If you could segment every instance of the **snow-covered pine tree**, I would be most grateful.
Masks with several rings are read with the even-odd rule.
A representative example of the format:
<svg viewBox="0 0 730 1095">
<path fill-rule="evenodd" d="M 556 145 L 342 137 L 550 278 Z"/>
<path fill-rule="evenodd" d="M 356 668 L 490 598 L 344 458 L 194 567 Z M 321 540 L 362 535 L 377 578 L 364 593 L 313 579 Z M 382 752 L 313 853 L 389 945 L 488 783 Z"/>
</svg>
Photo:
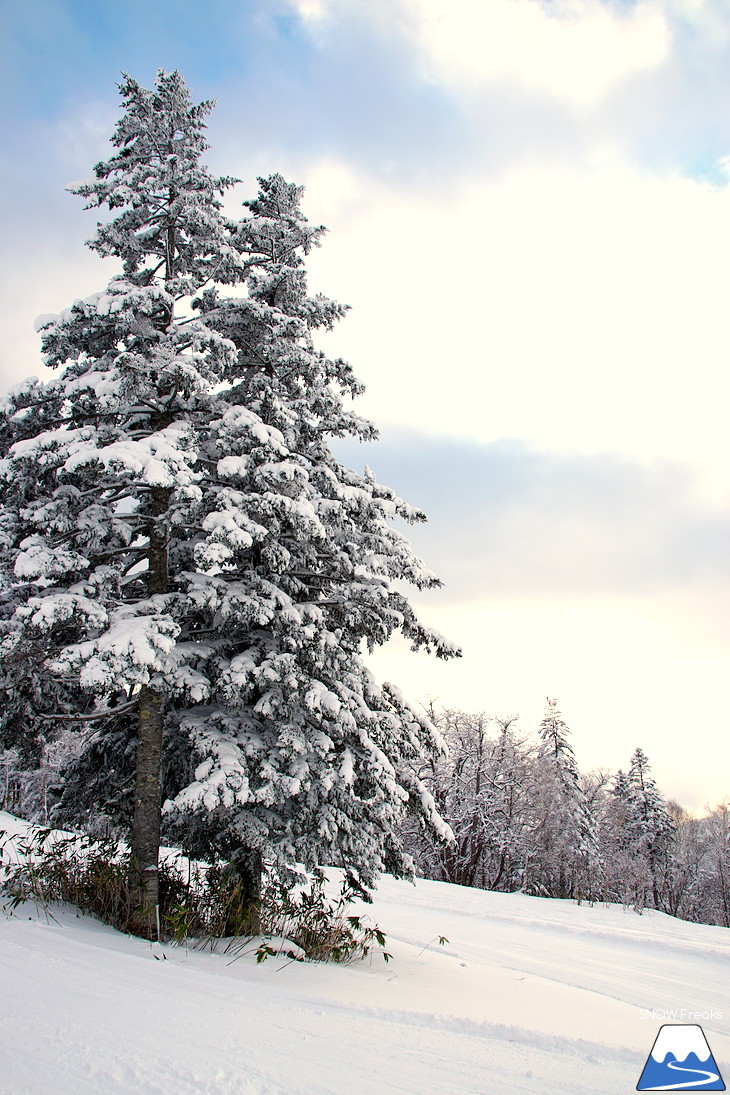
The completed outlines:
<svg viewBox="0 0 730 1095">
<path fill-rule="evenodd" d="M 646 888 L 650 890 L 653 906 L 658 909 L 662 908 L 661 891 L 662 874 L 666 867 L 675 827 L 665 800 L 652 776 L 649 761 L 641 748 L 637 747 L 632 757 L 626 784 L 626 820 L 630 851 L 636 862 L 645 865 Z M 643 904 L 645 897 L 638 894 L 639 899 Z"/>
<path fill-rule="evenodd" d="M 603 786 L 594 800 L 592 812 L 596 825 L 596 853 L 594 858 L 595 872 L 598 890 L 604 899 L 630 904 L 633 900 L 632 860 L 628 849 L 629 841 L 627 830 L 628 802 L 628 776 L 622 769 L 615 774 L 600 777 Z"/>
<path fill-rule="evenodd" d="M 341 864 L 365 886 L 384 870 L 407 876 L 413 868 L 396 835 L 400 820 L 411 811 L 434 833 L 449 835 L 411 762 L 442 747 L 436 729 L 390 686 L 379 687 L 363 662 L 363 653 L 399 630 L 417 647 L 447 658 L 458 650 L 418 620 L 394 578 L 424 589 L 439 584 L 388 520 L 422 521 L 423 515 L 373 479 L 341 467 L 328 446 L 332 436 L 374 437 L 373 427 L 348 409 L 345 400 L 361 390 L 348 365 L 315 349 L 312 332 L 332 327 L 344 307 L 307 291 L 304 257 L 324 231 L 309 226 L 299 207 L 301 190 L 274 174 L 239 222 L 225 216 L 220 199 L 234 180 L 213 177 L 201 163 L 209 102 L 194 106 L 180 74 L 160 72 L 152 91 L 125 76 L 120 88 L 125 108 L 112 139 L 114 155 L 96 166 L 94 178 L 71 189 L 111 214 L 88 244 L 101 255 L 122 259 L 122 269 L 103 290 L 38 323 L 46 362 L 57 374 L 45 384 L 32 377 L 7 395 L 2 422 L 2 666 L 5 739 L 20 722 L 42 736 L 58 716 L 89 731 L 87 747 L 67 777 L 65 815 L 84 815 L 83 782 L 93 774 L 96 797 L 108 794 L 128 816 L 135 869 L 130 883 L 138 932 L 154 935 L 161 804 L 169 827 L 193 854 L 225 853 L 247 879 L 255 903 L 262 861 Z M 19 674 L 28 680 L 21 721 L 11 683 Z"/>
<path fill-rule="evenodd" d="M 516 890 L 524 884 L 525 865 L 529 851 L 529 833 L 531 818 L 531 801 L 530 771 L 534 764 L 534 750 L 532 745 L 518 729 L 518 715 L 495 719 L 499 732 L 491 753 L 490 767 L 484 790 L 485 814 L 489 821 L 489 835 L 490 861 L 488 889 Z"/>
<path fill-rule="evenodd" d="M 570 732 L 560 712 L 557 699 L 547 698 L 545 714 L 539 729 L 540 742 L 535 770 L 535 791 L 536 815 L 533 836 L 533 883 L 538 891 L 559 897 L 572 896 L 581 863 L 591 854 L 594 841 L 593 825 L 569 736 Z"/>
</svg>

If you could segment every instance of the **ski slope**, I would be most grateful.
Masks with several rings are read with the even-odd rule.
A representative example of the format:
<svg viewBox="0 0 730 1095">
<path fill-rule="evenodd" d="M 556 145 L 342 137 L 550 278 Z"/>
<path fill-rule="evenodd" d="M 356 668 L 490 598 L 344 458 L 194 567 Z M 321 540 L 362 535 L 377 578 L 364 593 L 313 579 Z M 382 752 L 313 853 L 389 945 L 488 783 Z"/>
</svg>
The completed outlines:
<svg viewBox="0 0 730 1095">
<path fill-rule="evenodd" d="M 730 937 L 726 929 L 685 923 L 660 914 L 473 890 L 421 880 L 414 886 L 384 877 L 369 913 L 386 933 L 393 960 L 386 964 L 380 955 L 350 966 L 292 963 L 275 957 L 258 966 L 252 954 L 238 957 L 146 943 L 64 910 L 54 910 L 52 919 L 32 907 L 0 919 L 0 1095 L 432 1095 L 633 1093 L 662 1022 L 701 1024 L 726 1083 L 730 1078 L 730 989 L 727 975 Z M 20 825 L 0 813 L 0 828 Z"/>
</svg>

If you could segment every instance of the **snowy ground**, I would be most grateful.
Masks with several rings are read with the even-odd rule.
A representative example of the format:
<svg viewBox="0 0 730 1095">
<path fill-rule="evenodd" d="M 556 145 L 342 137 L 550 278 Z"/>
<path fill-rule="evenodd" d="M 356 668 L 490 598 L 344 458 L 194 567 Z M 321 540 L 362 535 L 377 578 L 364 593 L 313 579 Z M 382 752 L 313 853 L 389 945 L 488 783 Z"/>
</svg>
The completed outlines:
<svg viewBox="0 0 730 1095">
<path fill-rule="evenodd" d="M 730 936 L 725 929 L 684 923 L 660 914 L 485 892 L 422 881 L 415 886 L 383 879 L 370 915 L 386 932 L 393 961 L 387 964 L 380 957 L 347 967 L 254 960 L 146 944 L 63 910 L 50 919 L 32 909 L 0 919 L 0 1095 L 446 1095 L 632 1093 L 662 1022 L 700 1022 L 727 1083 L 730 1079 L 730 990 L 727 973 Z M 0 828 L 18 823 L 0 813 Z"/>
</svg>

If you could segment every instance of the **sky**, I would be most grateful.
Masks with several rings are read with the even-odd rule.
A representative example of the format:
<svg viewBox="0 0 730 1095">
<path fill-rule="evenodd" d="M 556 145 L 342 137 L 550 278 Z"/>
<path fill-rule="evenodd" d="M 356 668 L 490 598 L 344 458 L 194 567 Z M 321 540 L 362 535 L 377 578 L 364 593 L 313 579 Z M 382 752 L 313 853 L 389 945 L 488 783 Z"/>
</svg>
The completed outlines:
<svg viewBox="0 0 730 1095">
<path fill-rule="evenodd" d="M 356 408 L 381 429 L 378 443 L 337 450 L 358 471 L 365 464 L 430 518 L 407 532 L 444 587 L 413 598 L 422 619 L 462 646 L 462 659 L 443 663 L 393 643 L 373 657 L 374 672 L 397 683 L 412 702 L 519 717 L 524 730 L 537 731 L 548 695 L 558 698 L 582 770 L 627 768 L 635 747 L 642 746 L 664 793 L 696 811 L 730 797 L 729 577 L 730 457 L 727 302 L 730 291 L 730 7 L 725 0 L 205 0 L 0 0 L 3 165 L 0 171 L 1 388 L 42 370 L 33 320 L 103 287 L 115 271 L 84 248 L 95 216 L 63 188 L 105 157 L 119 107 L 117 83 L 123 70 L 150 87 L 159 68 L 181 70 L 196 100 L 215 98 L 207 162 L 214 171 L 240 177 L 235 203 L 254 195 L 257 175 L 278 171 L 306 188 L 303 210 L 329 233 L 308 263 L 310 286 L 352 306 L 323 348 L 350 361 L 368 389 Z"/>
</svg>

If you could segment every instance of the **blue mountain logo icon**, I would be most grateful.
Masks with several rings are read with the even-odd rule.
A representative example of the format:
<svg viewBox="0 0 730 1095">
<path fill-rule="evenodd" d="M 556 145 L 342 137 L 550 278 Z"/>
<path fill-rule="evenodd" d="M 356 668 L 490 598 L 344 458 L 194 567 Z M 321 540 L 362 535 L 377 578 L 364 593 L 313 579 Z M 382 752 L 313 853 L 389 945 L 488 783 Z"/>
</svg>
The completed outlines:
<svg viewBox="0 0 730 1095">
<path fill-rule="evenodd" d="M 645 1065 L 636 1091 L 726 1091 L 725 1085 L 701 1026 L 688 1024 L 679 1025 L 667 1024 L 661 1027 Z"/>
</svg>

